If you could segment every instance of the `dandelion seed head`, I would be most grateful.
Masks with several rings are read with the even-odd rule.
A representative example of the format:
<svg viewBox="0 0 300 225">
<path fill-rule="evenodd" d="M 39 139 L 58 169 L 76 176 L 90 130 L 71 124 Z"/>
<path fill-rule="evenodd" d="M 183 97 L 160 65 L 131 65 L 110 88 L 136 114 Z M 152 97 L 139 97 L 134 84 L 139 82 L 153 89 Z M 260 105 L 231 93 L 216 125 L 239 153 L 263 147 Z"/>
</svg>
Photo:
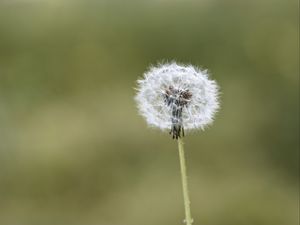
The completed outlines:
<svg viewBox="0 0 300 225">
<path fill-rule="evenodd" d="M 178 138 L 186 130 L 199 129 L 204 129 L 208 124 L 212 123 L 215 112 L 219 109 L 218 94 L 218 86 L 214 80 L 210 80 L 207 72 L 191 65 L 183 65 L 172 62 L 173 63 L 161 64 L 151 68 L 146 72 L 144 74 L 143 78 L 137 81 L 138 85 L 135 99 L 140 113 L 146 120 L 149 125 L 165 130 L 170 129 L 173 137 Z"/>
</svg>

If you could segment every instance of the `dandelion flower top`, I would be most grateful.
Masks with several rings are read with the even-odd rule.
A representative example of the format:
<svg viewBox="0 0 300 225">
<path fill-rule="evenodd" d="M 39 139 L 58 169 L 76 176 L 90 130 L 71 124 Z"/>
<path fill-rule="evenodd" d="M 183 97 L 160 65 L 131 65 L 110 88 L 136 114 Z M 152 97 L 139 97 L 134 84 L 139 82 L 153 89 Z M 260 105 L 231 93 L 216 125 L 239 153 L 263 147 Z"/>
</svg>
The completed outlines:
<svg viewBox="0 0 300 225">
<path fill-rule="evenodd" d="M 206 70 L 201 70 L 191 65 L 186 66 L 172 62 L 174 63 L 163 64 L 150 68 L 144 75 L 143 79 L 138 80 L 137 94 L 135 98 L 140 114 L 145 118 L 149 125 L 157 127 L 163 130 L 170 129 L 170 133 L 174 138 L 178 139 L 178 137 L 184 136 L 184 130 L 202 129 L 213 121 L 213 116 L 219 107 L 218 98 L 218 87 L 215 81 L 209 79 L 208 74 Z"/>
</svg>

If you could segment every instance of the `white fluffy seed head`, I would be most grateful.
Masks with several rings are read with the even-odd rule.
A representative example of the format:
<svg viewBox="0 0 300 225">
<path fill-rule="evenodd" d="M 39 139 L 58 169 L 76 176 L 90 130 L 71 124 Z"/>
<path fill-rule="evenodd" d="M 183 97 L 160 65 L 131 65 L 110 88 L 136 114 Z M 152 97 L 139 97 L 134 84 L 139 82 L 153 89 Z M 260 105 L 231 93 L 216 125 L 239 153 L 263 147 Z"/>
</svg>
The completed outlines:
<svg viewBox="0 0 300 225">
<path fill-rule="evenodd" d="M 183 65 L 172 62 L 173 63 L 161 64 L 151 68 L 146 72 L 144 74 L 143 78 L 137 81 L 138 85 L 135 99 L 140 113 L 146 120 L 149 125 L 165 130 L 170 129 L 174 126 L 174 121 L 177 121 L 185 130 L 202 129 L 213 121 L 214 114 L 219 109 L 218 94 L 218 87 L 215 81 L 209 79 L 208 74 L 206 70 L 201 70 L 191 65 Z M 176 110 L 180 108 L 180 116 L 176 115 Z"/>
</svg>

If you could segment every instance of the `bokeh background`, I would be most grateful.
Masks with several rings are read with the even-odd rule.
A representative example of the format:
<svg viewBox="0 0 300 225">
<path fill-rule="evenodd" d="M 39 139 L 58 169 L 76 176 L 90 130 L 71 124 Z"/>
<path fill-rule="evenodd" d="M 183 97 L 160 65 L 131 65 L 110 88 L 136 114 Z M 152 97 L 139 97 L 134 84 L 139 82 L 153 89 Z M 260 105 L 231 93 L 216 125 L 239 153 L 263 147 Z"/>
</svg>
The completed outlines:
<svg viewBox="0 0 300 225">
<path fill-rule="evenodd" d="M 193 219 L 196 225 L 297 225 L 298 220 L 299 77 L 298 38 L 298 2 L 294 0 L 255 0 L 249 1 L 227 0 L 194 0 L 111 1 L 31 0 L 0 0 L 0 225 L 166 225 L 183 224 L 184 215 L 177 145 L 168 135 L 157 130 L 148 128 L 144 120 L 138 115 L 133 97 L 136 79 L 152 64 L 166 60 L 176 60 L 183 63 L 191 63 L 209 70 L 220 86 L 222 107 L 213 125 L 204 132 L 192 133 L 185 138 Z"/>
</svg>

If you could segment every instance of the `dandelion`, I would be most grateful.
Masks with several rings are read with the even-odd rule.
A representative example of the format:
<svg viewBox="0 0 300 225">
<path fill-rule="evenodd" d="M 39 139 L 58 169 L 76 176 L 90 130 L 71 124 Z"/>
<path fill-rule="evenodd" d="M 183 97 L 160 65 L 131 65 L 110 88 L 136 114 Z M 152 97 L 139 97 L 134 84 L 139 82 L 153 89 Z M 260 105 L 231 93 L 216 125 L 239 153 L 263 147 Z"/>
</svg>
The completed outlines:
<svg viewBox="0 0 300 225">
<path fill-rule="evenodd" d="M 215 81 L 209 79 L 207 70 L 201 70 L 191 65 L 183 65 L 174 63 L 161 64 L 155 67 L 151 67 L 144 75 L 143 79 L 138 80 L 137 94 L 135 98 L 140 113 L 146 120 L 150 126 L 157 127 L 164 131 L 168 129 L 173 139 L 178 140 L 179 153 L 182 179 L 186 221 L 187 225 L 191 225 L 193 221 L 191 215 L 188 191 L 186 171 L 183 142 L 182 139 L 186 132 L 197 129 L 203 129 L 208 125 L 212 123 L 214 115 L 219 108 L 218 97 L 218 87 Z"/>
</svg>

